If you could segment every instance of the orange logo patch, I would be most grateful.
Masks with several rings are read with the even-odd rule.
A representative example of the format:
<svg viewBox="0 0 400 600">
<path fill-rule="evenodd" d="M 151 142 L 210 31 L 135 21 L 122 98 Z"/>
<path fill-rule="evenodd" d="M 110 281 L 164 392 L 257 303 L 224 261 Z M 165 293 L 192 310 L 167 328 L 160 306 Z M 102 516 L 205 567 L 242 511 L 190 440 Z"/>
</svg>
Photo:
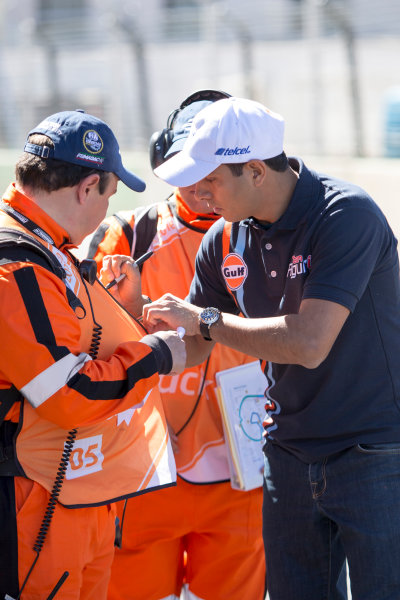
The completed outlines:
<svg viewBox="0 0 400 600">
<path fill-rule="evenodd" d="M 247 277 L 248 273 L 247 266 L 242 257 L 238 254 L 234 253 L 229 253 L 225 258 L 222 264 L 222 273 L 229 289 L 234 291 L 240 288 L 243 284 Z"/>
</svg>

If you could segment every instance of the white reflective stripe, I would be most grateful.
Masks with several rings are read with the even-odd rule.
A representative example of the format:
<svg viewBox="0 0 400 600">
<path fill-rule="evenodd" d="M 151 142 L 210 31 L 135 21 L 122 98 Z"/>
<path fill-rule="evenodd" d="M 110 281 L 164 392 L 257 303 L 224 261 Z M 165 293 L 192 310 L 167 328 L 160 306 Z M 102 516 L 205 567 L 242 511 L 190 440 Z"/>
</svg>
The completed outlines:
<svg viewBox="0 0 400 600">
<path fill-rule="evenodd" d="M 243 258 L 243 254 L 245 249 L 246 239 L 246 228 L 243 226 L 239 226 L 238 234 L 235 246 L 233 250 Z M 239 306 L 244 316 L 248 318 L 248 315 L 245 309 L 244 302 L 244 284 L 240 288 L 235 291 L 236 299 Z"/>
<path fill-rule="evenodd" d="M 170 440 L 168 440 L 167 447 L 163 451 L 163 453 L 149 482 L 146 486 L 146 489 L 148 489 L 159 486 L 176 482 L 176 469 L 174 456 Z"/>
<path fill-rule="evenodd" d="M 146 473 L 138 487 L 137 490 L 140 491 L 144 485 L 145 482 L 154 465 L 156 464 L 157 465 L 157 460 L 161 452 L 164 451 L 164 443 L 168 435 L 168 431 L 167 429 L 164 437 L 158 449 L 156 454 L 151 463 Z M 156 474 L 157 472 L 157 466 L 156 467 Z M 147 488 L 149 486 L 146 486 L 146 490 Z M 167 443 L 166 448 L 168 445 Z"/>
<path fill-rule="evenodd" d="M 88 354 L 84 353 L 80 353 L 79 355 L 69 354 L 64 357 L 52 365 L 33 379 L 20 390 L 23 395 L 35 409 L 50 397 L 63 387 L 72 376 L 81 369 L 85 362 L 92 360 Z"/>
</svg>

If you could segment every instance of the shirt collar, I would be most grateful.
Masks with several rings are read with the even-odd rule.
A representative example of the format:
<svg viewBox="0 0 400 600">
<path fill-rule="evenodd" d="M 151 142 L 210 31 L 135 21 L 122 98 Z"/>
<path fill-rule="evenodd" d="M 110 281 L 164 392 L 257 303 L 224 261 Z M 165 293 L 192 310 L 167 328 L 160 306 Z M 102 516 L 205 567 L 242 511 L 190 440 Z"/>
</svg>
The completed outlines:
<svg viewBox="0 0 400 600">
<path fill-rule="evenodd" d="M 248 224 L 260 228 L 266 229 L 269 233 L 281 229 L 289 230 L 294 229 L 305 220 L 310 209 L 315 203 L 319 194 L 319 181 L 317 175 L 306 167 L 301 159 L 296 157 L 289 157 L 290 165 L 299 175 L 291 200 L 284 214 L 274 223 L 264 228 L 253 216 L 241 223 Z"/>
<path fill-rule="evenodd" d="M 7 204 L 33 221 L 38 226 L 46 232 L 54 241 L 56 247 L 60 248 L 61 246 L 70 248 L 75 247 L 70 241 L 68 232 L 55 221 L 42 209 L 27 196 L 21 192 L 16 188 L 15 183 L 11 183 L 3 196 L 4 203 Z"/>
</svg>

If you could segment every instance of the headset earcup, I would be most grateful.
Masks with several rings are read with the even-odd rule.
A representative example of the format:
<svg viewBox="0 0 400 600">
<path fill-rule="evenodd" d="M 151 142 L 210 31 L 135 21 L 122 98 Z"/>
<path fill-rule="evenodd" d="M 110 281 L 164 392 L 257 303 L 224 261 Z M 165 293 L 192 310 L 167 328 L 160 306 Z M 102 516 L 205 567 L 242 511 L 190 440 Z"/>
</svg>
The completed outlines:
<svg viewBox="0 0 400 600">
<path fill-rule="evenodd" d="M 193 93 L 181 103 L 180 107 L 171 112 L 167 121 L 167 127 L 160 131 L 156 132 L 151 136 L 149 145 L 150 163 L 153 170 L 165 162 L 165 156 L 172 144 L 174 136 L 173 129 L 175 122 L 180 112 L 186 107 L 195 102 L 205 100 L 212 102 L 222 99 L 232 97 L 228 93 L 217 90 L 200 90 Z"/>
<path fill-rule="evenodd" d="M 172 143 L 173 138 L 173 134 L 171 129 L 163 129 L 162 131 L 154 132 L 150 139 L 149 146 L 150 163 L 153 170 L 165 162 L 164 156 L 169 149 Z"/>
</svg>

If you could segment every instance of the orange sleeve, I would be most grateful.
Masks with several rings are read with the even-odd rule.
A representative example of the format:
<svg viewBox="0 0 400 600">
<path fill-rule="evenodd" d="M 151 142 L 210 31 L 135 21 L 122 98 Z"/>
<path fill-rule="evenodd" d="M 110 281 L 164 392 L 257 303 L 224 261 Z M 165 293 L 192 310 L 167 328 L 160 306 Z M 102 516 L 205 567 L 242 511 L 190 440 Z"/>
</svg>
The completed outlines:
<svg viewBox="0 0 400 600">
<path fill-rule="evenodd" d="M 138 403 L 159 381 L 155 357 L 149 346 L 137 341 L 127 342 L 119 345 L 107 360 L 92 360 L 81 348 L 79 323 L 67 300 L 64 285 L 58 277 L 42 267 L 29 265 L 21 267 L 21 263 L 11 263 L 0 267 L 0 277 L 2 292 L 0 296 L 0 325 L 2 343 L 0 349 L 0 388 L 9 388 L 12 383 L 34 407 L 42 417 L 66 429 L 99 422 Z"/>
</svg>

